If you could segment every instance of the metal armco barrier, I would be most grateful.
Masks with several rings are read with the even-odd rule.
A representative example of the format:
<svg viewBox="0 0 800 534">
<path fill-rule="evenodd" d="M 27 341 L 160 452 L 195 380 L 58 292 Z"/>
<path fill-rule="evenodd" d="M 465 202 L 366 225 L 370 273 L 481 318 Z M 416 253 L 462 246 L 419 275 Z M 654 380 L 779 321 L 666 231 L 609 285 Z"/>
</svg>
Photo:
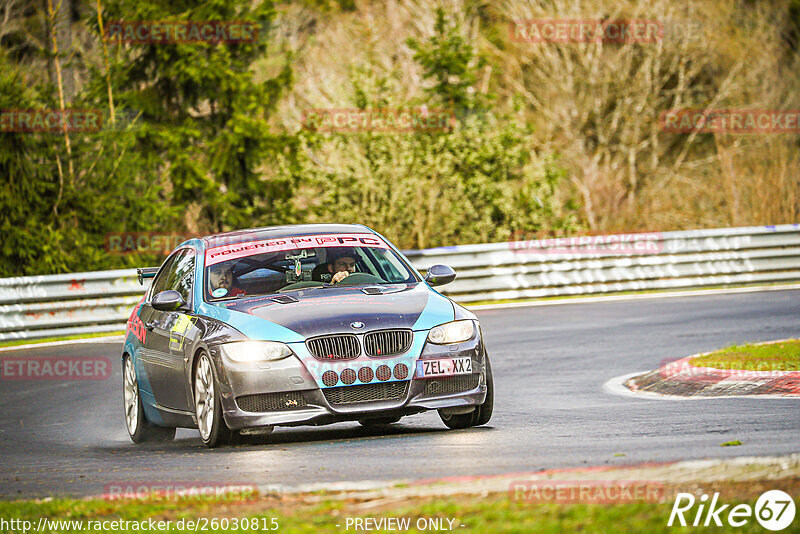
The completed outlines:
<svg viewBox="0 0 800 534">
<path fill-rule="evenodd" d="M 600 236 L 455 246 L 405 252 L 416 268 L 422 271 L 437 263 L 451 265 L 459 274 L 454 282 L 441 288 L 441 292 L 462 303 L 632 291 L 796 282 L 800 281 L 800 223 L 774 226 L 702 230 L 614 236 Z M 0 340 L 38 338 L 92 332 L 123 331 L 128 316 L 148 285 L 139 286 L 135 270 L 123 270 L 0 279 Z"/>
<path fill-rule="evenodd" d="M 622 248 L 635 249 L 632 245 L 607 239 L 614 236 L 597 236 L 601 242 L 608 243 L 605 250 L 599 250 L 591 244 L 580 246 L 580 238 L 457 246 L 406 252 L 417 268 L 426 267 L 438 263 L 445 263 L 457 270 L 458 276 L 454 282 L 442 288 L 443 293 L 462 303 L 514 299 L 714 286 L 757 284 L 800 281 L 800 224 L 718 229 L 641 234 L 642 251 L 633 250 L 620 252 Z"/>
<path fill-rule="evenodd" d="M 124 330 L 127 318 L 149 284 L 143 287 L 138 283 L 135 269 L 120 270 L 0 279 L 0 340 L 36 338 Z"/>
</svg>

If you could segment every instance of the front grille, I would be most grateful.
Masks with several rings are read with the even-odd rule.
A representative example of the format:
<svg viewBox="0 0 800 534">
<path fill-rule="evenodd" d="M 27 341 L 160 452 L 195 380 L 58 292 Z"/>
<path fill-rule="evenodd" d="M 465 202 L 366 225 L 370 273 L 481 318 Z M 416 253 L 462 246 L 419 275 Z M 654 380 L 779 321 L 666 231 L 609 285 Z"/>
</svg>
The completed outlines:
<svg viewBox="0 0 800 534">
<path fill-rule="evenodd" d="M 425 379 L 424 395 L 437 395 L 455 393 L 467 391 L 477 388 L 479 384 L 479 372 L 467 375 L 461 375 L 445 378 Z"/>
<path fill-rule="evenodd" d="M 340 377 L 341 381 L 346 385 L 351 385 L 356 381 L 357 377 L 356 371 L 352 369 L 348 368 L 343 370 Z"/>
<path fill-rule="evenodd" d="M 257 394 L 241 396 L 236 398 L 236 402 L 241 410 L 249 412 L 263 412 L 291 410 L 306 407 L 307 405 L 305 400 L 300 392 L 285 392 L 281 393 L 273 393 Z"/>
<path fill-rule="evenodd" d="M 387 381 L 391 378 L 392 374 L 392 370 L 386 365 L 381 365 L 375 370 L 375 375 L 379 381 Z"/>
<path fill-rule="evenodd" d="M 395 366 L 393 372 L 395 378 L 399 380 L 405 380 L 408 376 L 408 367 L 404 364 L 400 363 Z"/>
<path fill-rule="evenodd" d="M 351 334 L 345 334 L 341 335 L 335 335 L 313 338 L 306 341 L 306 345 L 310 353 L 316 358 L 322 360 L 345 360 L 354 359 L 358 357 L 360 353 L 360 349 L 358 340 L 356 336 Z"/>
<path fill-rule="evenodd" d="M 335 385 L 340 380 L 336 372 L 329 370 L 324 372 L 322 376 L 322 380 L 325 385 L 330 387 Z"/>
<path fill-rule="evenodd" d="M 382 330 L 384 331 L 370 332 L 364 336 L 364 341 L 365 351 L 368 356 L 375 357 L 380 357 L 396 355 L 404 353 L 408 351 L 412 343 L 413 335 L 411 330 Z"/>
<path fill-rule="evenodd" d="M 379 383 L 323 389 L 323 392 L 328 402 L 333 405 L 353 404 L 358 403 L 374 401 L 400 399 L 405 398 L 408 388 L 409 381 L 402 382 Z"/>
<path fill-rule="evenodd" d="M 373 370 L 369 367 L 362 367 L 358 372 L 358 378 L 361 382 L 366 383 L 371 382 L 374 376 Z"/>
</svg>

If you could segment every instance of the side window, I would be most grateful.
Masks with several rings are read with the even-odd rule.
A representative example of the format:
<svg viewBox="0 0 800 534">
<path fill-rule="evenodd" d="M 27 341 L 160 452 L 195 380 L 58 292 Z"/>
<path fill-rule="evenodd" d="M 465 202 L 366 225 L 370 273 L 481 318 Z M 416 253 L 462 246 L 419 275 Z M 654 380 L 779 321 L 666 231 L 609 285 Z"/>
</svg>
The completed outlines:
<svg viewBox="0 0 800 534">
<path fill-rule="evenodd" d="M 152 297 L 162 291 L 168 289 L 167 283 L 174 265 L 176 258 L 181 254 L 179 253 L 174 254 L 167 259 L 162 266 L 152 284 L 149 295 L 148 300 L 152 299 Z"/>
<path fill-rule="evenodd" d="M 184 249 L 177 258 L 171 271 L 167 285 L 167 289 L 175 290 L 179 292 L 186 302 L 190 302 L 192 291 L 195 262 L 194 251 L 191 249 Z"/>
<path fill-rule="evenodd" d="M 389 256 L 384 254 L 380 251 L 377 252 L 369 251 L 368 255 L 375 265 L 375 269 L 378 275 L 388 281 L 394 281 L 403 280 L 404 277 L 390 260 L 389 258 L 394 259 Z"/>
</svg>

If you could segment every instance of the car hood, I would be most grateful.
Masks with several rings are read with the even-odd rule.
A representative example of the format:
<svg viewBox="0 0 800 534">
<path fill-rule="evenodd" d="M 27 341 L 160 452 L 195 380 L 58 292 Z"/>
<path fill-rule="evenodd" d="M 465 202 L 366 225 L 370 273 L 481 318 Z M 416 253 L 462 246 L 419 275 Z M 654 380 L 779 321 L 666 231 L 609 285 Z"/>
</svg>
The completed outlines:
<svg viewBox="0 0 800 534">
<path fill-rule="evenodd" d="M 248 332 L 242 332 L 253 340 L 259 337 L 253 330 L 258 328 L 249 321 L 237 321 L 236 316 L 241 313 L 287 328 L 305 338 L 332 333 L 360 333 L 376 330 L 394 328 L 429 329 L 436 325 L 453 320 L 454 308 L 449 299 L 432 290 L 423 283 L 362 287 L 336 287 L 320 289 L 307 289 L 275 295 L 240 299 L 224 303 L 223 308 L 234 313 L 230 317 L 232 326 L 239 328 L 239 323 L 248 323 Z M 363 323 L 362 328 L 353 328 L 352 323 Z"/>
</svg>

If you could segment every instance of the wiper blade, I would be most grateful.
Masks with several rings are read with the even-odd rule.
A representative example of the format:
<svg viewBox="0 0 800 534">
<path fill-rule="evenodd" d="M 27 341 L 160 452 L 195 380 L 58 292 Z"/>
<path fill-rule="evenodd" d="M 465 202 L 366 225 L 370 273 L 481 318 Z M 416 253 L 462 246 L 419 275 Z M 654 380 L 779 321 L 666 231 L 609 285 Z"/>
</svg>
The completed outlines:
<svg viewBox="0 0 800 534">
<path fill-rule="evenodd" d="M 277 303 L 282 304 L 290 304 L 295 303 L 300 301 L 297 297 L 289 295 L 278 295 L 280 296 L 271 297 L 270 300 Z"/>
<path fill-rule="evenodd" d="M 308 289 L 317 289 L 324 288 L 327 286 L 321 285 L 315 285 L 311 286 L 306 286 L 297 288 L 281 289 L 277 290 L 277 293 L 281 293 L 295 291 L 300 291 Z"/>
</svg>

